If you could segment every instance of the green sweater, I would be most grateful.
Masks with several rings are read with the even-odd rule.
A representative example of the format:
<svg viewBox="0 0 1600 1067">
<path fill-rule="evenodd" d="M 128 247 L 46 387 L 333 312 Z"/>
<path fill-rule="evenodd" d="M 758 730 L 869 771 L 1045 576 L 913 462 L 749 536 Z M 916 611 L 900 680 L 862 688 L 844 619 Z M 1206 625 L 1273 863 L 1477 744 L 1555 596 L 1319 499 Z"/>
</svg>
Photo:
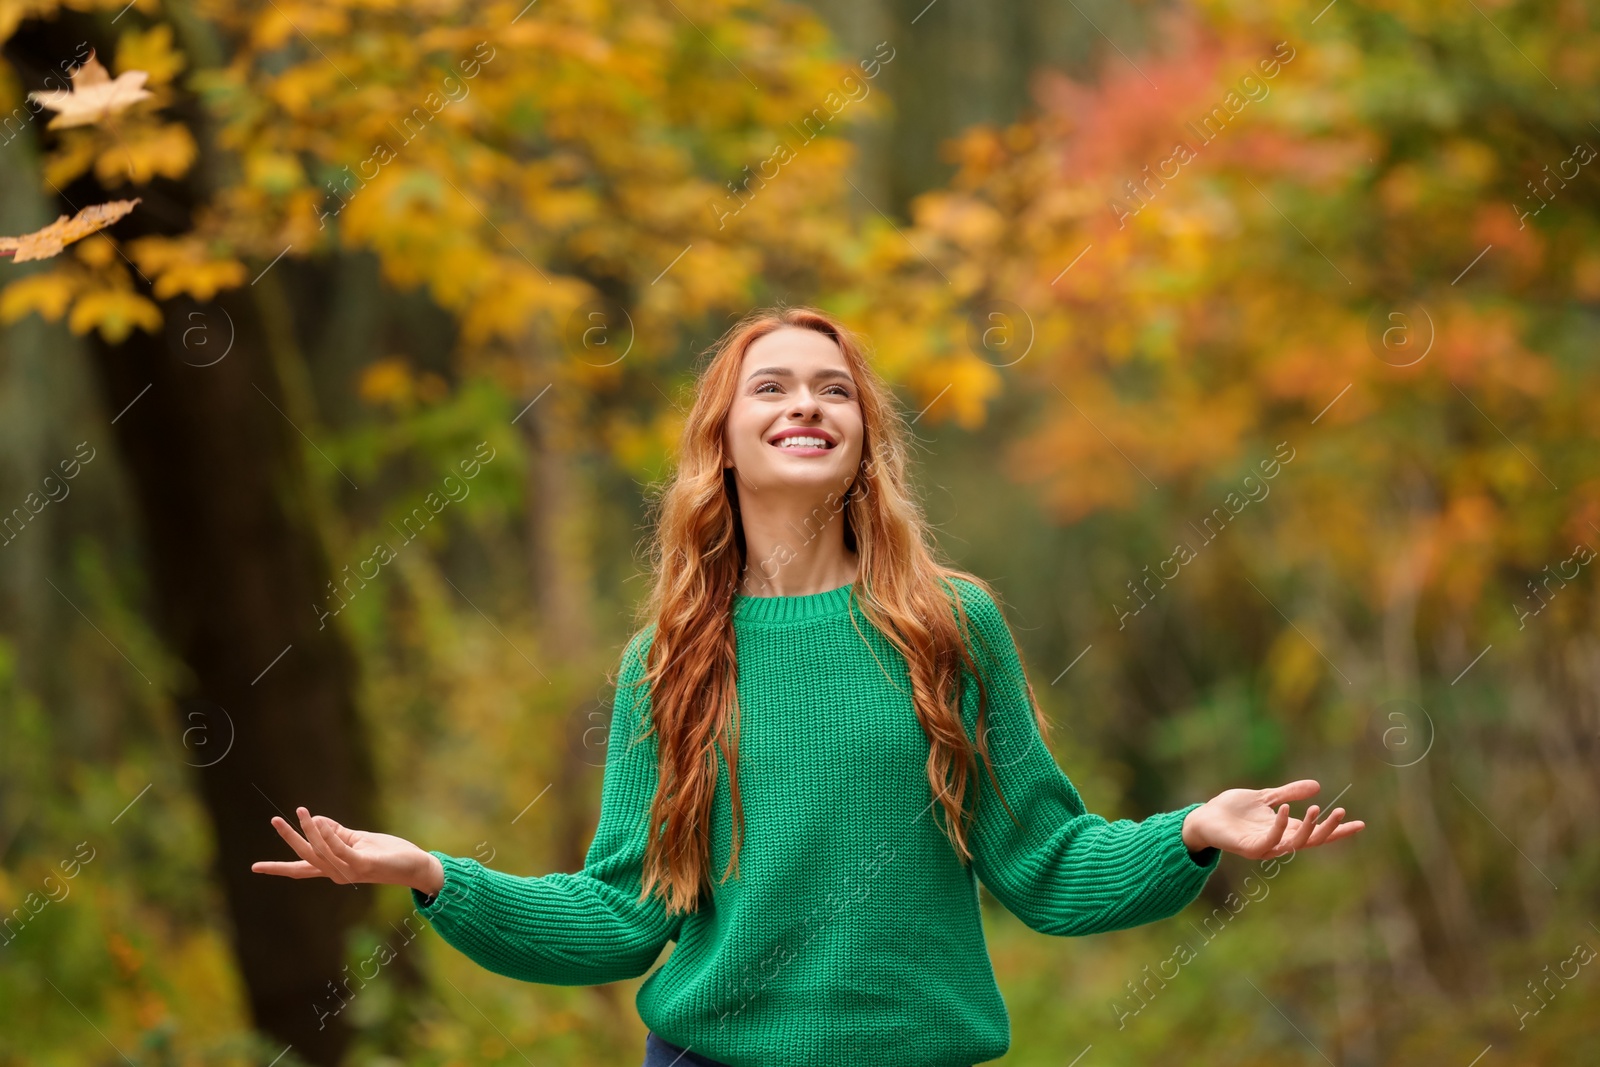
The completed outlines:
<svg viewBox="0 0 1600 1067">
<path fill-rule="evenodd" d="M 1013 639 L 998 606 L 971 582 L 956 580 L 968 618 L 987 643 L 972 647 L 988 681 L 988 743 L 1004 793 L 1021 824 L 1012 823 L 982 766 L 967 787 L 981 789 L 969 842 L 976 862 L 963 866 L 935 819 L 926 767 L 929 745 L 913 710 L 906 662 L 861 614 L 850 585 L 809 596 L 736 597 L 732 608 L 738 653 L 740 787 L 745 823 L 739 878 L 716 885 L 730 857 L 731 810 L 725 765 L 720 766 L 712 822 L 712 895 L 691 915 L 669 917 L 658 897 L 637 904 L 648 807 L 657 782 L 655 738 L 628 744 L 647 722 L 647 698 L 632 712 L 652 625 L 637 633 L 623 654 L 603 781 L 599 823 L 582 871 L 523 878 L 437 851 L 446 879 L 436 898 L 413 891 L 414 903 L 447 942 L 490 971 L 523 981 L 564 985 L 602 984 L 644 975 L 670 940 L 674 950 L 637 990 L 638 1015 L 661 1038 L 732 1067 L 956 1067 L 999 1058 L 1010 1045 L 1010 1023 L 986 952 L 977 882 L 1034 931 L 1072 937 L 1126 928 L 1173 916 L 1195 899 L 1221 858 L 1217 849 L 1191 854 L 1180 837 L 1184 818 L 1198 803 L 1136 822 L 1091 815 L 1037 731 Z M 964 671 L 963 708 L 969 738 L 974 735 L 978 694 Z"/>
</svg>

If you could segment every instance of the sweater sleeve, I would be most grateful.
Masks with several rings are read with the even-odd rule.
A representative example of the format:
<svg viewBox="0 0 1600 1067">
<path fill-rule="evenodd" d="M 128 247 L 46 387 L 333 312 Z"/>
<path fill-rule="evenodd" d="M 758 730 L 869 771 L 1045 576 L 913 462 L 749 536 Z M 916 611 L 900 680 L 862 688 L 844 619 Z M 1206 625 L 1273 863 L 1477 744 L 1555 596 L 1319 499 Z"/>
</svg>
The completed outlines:
<svg viewBox="0 0 1600 1067">
<path fill-rule="evenodd" d="M 1195 899 L 1220 861 L 1220 849 L 1191 852 L 1181 838 L 1184 819 L 1200 802 L 1137 821 L 1107 819 L 1089 812 L 1041 736 L 1014 641 L 1000 609 L 988 595 L 967 580 L 958 580 L 973 639 L 969 649 L 985 676 L 985 738 L 994 772 L 1016 821 L 1005 809 L 981 758 L 977 765 L 978 802 L 971 837 L 975 873 L 994 896 L 1032 929 L 1051 935 L 1076 936 L 1123 929 L 1174 916 Z M 969 736 L 976 738 L 977 694 L 970 671 L 963 668 L 963 712 Z"/>
<path fill-rule="evenodd" d="M 649 697 L 638 686 L 644 671 L 648 627 L 636 635 L 624 652 L 608 739 L 598 827 L 581 871 L 524 878 L 494 870 L 474 860 L 434 851 L 444 867 L 444 885 L 432 899 L 412 888 L 413 903 L 446 942 L 488 970 L 518 980 L 557 985 L 594 985 L 636 977 L 649 970 L 668 941 L 677 939 L 683 915 L 668 917 L 664 903 L 656 895 L 639 902 L 648 810 L 657 782 L 655 737 L 639 737 L 648 724 Z"/>
</svg>

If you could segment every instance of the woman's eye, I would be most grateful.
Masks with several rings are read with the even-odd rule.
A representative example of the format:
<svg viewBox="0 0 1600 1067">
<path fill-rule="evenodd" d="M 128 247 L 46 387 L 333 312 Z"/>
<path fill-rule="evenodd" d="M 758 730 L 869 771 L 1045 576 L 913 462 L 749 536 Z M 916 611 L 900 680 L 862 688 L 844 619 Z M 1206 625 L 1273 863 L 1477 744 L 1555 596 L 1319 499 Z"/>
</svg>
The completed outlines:
<svg viewBox="0 0 1600 1067">
<path fill-rule="evenodd" d="M 841 385 L 832 385 L 823 390 L 848 399 L 852 396 L 847 386 Z M 771 380 L 758 384 L 753 390 L 753 394 L 761 394 L 770 386 L 776 388 L 780 384 Z"/>
</svg>

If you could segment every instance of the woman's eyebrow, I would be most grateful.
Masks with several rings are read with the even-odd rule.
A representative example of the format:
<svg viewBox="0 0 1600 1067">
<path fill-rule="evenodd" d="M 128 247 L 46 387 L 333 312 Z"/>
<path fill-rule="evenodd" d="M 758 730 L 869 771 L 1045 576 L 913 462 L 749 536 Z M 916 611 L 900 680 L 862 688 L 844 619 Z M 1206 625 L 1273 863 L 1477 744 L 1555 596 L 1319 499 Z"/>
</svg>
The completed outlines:
<svg viewBox="0 0 1600 1067">
<path fill-rule="evenodd" d="M 769 367 L 755 370 L 747 377 L 747 381 L 754 377 L 767 375 L 785 377 L 793 376 L 793 370 L 783 367 Z M 849 381 L 853 381 L 849 372 L 836 368 L 825 368 L 817 372 L 815 377 L 820 378 L 836 377 Z"/>
</svg>

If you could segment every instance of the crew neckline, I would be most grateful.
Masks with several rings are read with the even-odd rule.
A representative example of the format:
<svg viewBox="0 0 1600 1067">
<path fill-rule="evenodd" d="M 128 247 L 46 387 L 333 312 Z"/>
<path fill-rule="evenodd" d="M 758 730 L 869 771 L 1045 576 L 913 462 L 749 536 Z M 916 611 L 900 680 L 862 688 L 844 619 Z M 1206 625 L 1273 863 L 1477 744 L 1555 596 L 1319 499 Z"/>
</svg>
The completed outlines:
<svg viewBox="0 0 1600 1067">
<path fill-rule="evenodd" d="M 790 596 L 754 596 L 736 592 L 732 604 L 732 614 L 735 621 L 762 623 L 792 623 L 842 615 L 848 611 L 855 581 L 836 588 L 813 594 Z"/>
</svg>

